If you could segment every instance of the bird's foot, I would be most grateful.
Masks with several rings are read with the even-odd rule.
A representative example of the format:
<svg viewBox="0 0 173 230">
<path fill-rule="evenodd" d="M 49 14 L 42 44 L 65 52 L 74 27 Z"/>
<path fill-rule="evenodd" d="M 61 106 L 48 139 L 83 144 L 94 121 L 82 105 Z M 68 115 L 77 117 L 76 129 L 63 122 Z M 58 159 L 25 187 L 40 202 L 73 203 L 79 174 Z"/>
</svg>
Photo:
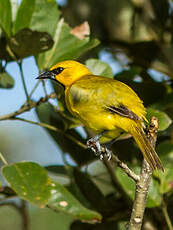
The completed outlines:
<svg viewBox="0 0 173 230">
<path fill-rule="evenodd" d="M 92 138 L 87 141 L 87 147 L 92 150 L 95 154 L 96 156 L 100 156 L 102 152 L 101 147 L 99 140 L 95 137 Z"/>
<path fill-rule="evenodd" d="M 104 156 L 104 154 L 107 158 L 107 160 L 110 160 L 111 158 L 111 152 L 105 145 L 101 145 L 98 139 L 96 138 L 98 137 L 94 137 L 90 139 L 87 142 L 87 147 L 92 150 L 95 154 L 95 155 L 100 157 L 100 160 L 103 160 Z"/>
<path fill-rule="evenodd" d="M 107 158 L 108 161 L 110 161 L 112 156 L 111 153 L 111 151 L 107 148 L 105 148 L 105 154 Z"/>
</svg>

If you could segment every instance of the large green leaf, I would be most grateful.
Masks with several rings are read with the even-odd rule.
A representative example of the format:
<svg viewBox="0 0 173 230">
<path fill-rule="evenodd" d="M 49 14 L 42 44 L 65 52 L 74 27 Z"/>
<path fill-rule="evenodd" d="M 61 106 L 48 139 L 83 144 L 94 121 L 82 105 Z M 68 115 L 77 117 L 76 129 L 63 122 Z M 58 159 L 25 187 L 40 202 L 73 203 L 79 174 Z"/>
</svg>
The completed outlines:
<svg viewBox="0 0 173 230">
<path fill-rule="evenodd" d="M 159 120 L 159 131 L 163 131 L 163 130 L 167 129 L 172 122 L 172 121 L 166 113 L 152 108 L 148 108 L 147 111 L 147 116 L 146 116 L 149 121 L 153 115 L 154 116 L 158 118 Z"/>
<path fill-rule="evenodd" d="M 123 170 L 117 167 L 116 168 L 116 172 L 117 178 L 122 187 L 129 197 L 133 200 L 134 200 L 135 194 L 135 185 L 134 181 L 127 176 L 128 175 L 124 173 Z M 156 181 L 152 178 L 147 199 L 146 207 L 150 208 L 155 207 L 160 205 L 162 200 L 161 194 L 159 193 L 159 189 L 157 181 Z M 133 169 L 135 172 L 139 173 L 140 169 L 141 168 L 137 168 Z"/>
<path fill-rule="evenodd" d="M 111 77 L 111 78 L 113 77 L 113 73 L 111 67 L 106 63 L 97 59 L 88 59 L 86 62 L 86 66 L 90 69 L 93 74 L 98 75 L 99 75 L 107 77 Z"/>
<path fill-rule="evenodd" d="M 19 7 L 18 8 L 17 14 L 16 17 L 13 27 L 13 34 L 15 34 L 20 30 L 26 28 L 30 28 L 30 25 L 32 17 L 34 11 L 35 3 L 36 0 L 22 0 L 22 1 Z"/>
<path fill-rule="evenodd" d="M 14 85 L 14 79 L 6 72 L 2 73 L 0 73 L 0 88 L 12 88 Z"/>
<path fill-rule="evenodd" d="M 11 5 L 10 0 L 0 0 L 0 25 L 3 31 L 9 36 L 10 36 L 11 32 L 11 26 L 12 18 Z"/>
<path fill-rule="evenodd" d="M 54 44 L 51 50 L 48 51 L 43 54 L 40 54 L 37 58 L 37 63 L 40 70 L 48 69 L 49 68 L 53 65 L 60 61 L 65 60 L 71 59 L 75 59 L 90 49 L 98 45 L 99 41 L 95 39 L 91 39 L 88 37 L 81 39 L 72 34 L 71 33 L 71 28 L 61 19 L 57 25 L 56 32 L 54 36 Z"/>
<path fill-rule="evenodd" d="M 46 32 L 50 34 L 52 36 L 54 36 L 59 19 L 60 15 L 60 11 L 58 10 L 58 6 L 56 0 L 36 0 L 35 2 L 35 6 L 33 14 L 31 20 L 30 27 L 33 31 L 34 30 L 42 32 Z"/>
<path fill-rule="evenodd" d="M 2 170 L 2 174 L 12 188 L 21 198 L 41 207 L 47 206 L 55 211 L 64 212 L 73 216 L 74 217 L 83 221 L 95 222 L 99 222 L 101 219 L 101 215 L 94 211 L 90 210 L 86 208 L 64 187 L 60 184 L 56 183 L 49 178 L 46 170 L 39 165 L 33 162 L 20 162 L 16 163 L 10 165 L 4 166 Z"/>
<path fill-rule="evenodd" d="M 169 141 L 165 141 L 161 143 L 157 146 L 157 151 L 159 154 L 161 160 L 163 164 L 165 170 L 164 173 L 159 172 L 155 172 L 155 176 L 157 176 L 160 180 L 160 192 L 163 194 L 172 191 L 173 185 L 173 167 L 172 169 L 173 162 L 173 144 Z"/>
<path fill-rule="evenodd" d="M 29 0 L 23 0 L 19 6 L 15 22 L 14 23 L 13 33 L 15 34 L 20 30 L 25 28 L 29 28 L 40 32 L 46 32 L 53 36 L 56 30 L 56 26 L 58 22 L 60 14 L 56 1 L 57 0 L 33 0 L 27 1 Z"/>
</svg>

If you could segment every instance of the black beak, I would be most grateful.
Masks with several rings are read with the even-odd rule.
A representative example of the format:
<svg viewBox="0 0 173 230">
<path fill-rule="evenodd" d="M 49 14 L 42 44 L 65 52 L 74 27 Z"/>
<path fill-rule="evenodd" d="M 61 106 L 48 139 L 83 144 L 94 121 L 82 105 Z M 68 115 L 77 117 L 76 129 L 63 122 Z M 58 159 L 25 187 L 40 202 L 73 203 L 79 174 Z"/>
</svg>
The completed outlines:
<svg viewBox="0 0 173 230">
<path fill-rule="evenodd" d="M 40 79 L 41 80 L 46 79 L 57 80 L 55 78 L 55 74 L 51 71 L 47 71 L 42 73 L 35 79 Z"/>
</svg>

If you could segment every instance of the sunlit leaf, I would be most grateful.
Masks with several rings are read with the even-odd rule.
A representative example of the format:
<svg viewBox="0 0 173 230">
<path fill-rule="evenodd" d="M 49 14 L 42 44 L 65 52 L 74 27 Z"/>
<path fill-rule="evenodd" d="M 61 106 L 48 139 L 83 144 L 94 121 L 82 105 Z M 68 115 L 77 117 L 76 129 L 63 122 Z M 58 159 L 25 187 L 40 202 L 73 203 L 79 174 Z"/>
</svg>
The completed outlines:
<svg viewBox="0 0 173 230">
<path fill-rule="evenodd" d="M 9 36 L 10 36 L 11 32 L 11 25 L 12 19 L 11 4 L 10 0 L 0 0 L 0 25 L 3 31 Z"/>
<path fill-rule="evenodd" d="M 88 59 L 86 62 L 86 66 L 90 69 L 93 74 L 98 75 L 99 75 L 107 77 L 113 77 L 113 73 L 111 68 L 108 64 L 104 62 L 99 60 L 100 59 Z"/>
<path fill-rule="evenodd" d="M 67 189 L 60 184 L 56 183 L 49 178 L 46 170 L 39 165 L 33 162 L 20 162 L 9 165 L 4 166 L 2 170 L 2 174 L 6 180 L 12 188 L 21 198 L 41 207 L 47 206 L 55 211 L 63 212 L 69 214 L 78 219 L 89 222 L 99 222 L 101 219 L 101 215 L 94 211 L 88 209 L 83 206 Z"/>
<path fill-rule="evenodd" d="M 37 58 L 37 63 L 39 67 L 40 70 L 43 70 L 49 68 L 53 65 L 60 61 L 65 60 L 78 58 L 81 55 L 90 49 L 98 45 L 99 44 L 98 40 L 94 39 L 90 39 L 89 37 L 82 39 L 77 38 L 77 37 L 72 34 L 71 33 L 71 28 L 61 19 L 57 25 L 56 32 L 54 38 L 54 43 L 53 48 L 43 54 L 40 54 Z"/>
<path fill-rule="evenodd" d="M 60 15 L 60 11 L 58 9 L 58 5 L 56 0 L 35 0 L 35 5 L 31 20 L 29 28 L 30 28 L 33 30 L 35 30 L 41 32 L 46 32 L 50 34 L 53 37 L 56 31 L 57 24 L 59 20 Z"/>
<path fill-rule="evenodd" d="M 30 25 L 32 17 L 34 11 L 35 3 L 36 0 L 22 0 L 22 2 L 20 4 L 19 8 L 18 8 L 16 17 L 13 27 L 13 34 L 15 34 L 20 30 L 26 28 L 30 28 Z"/>
</svg>

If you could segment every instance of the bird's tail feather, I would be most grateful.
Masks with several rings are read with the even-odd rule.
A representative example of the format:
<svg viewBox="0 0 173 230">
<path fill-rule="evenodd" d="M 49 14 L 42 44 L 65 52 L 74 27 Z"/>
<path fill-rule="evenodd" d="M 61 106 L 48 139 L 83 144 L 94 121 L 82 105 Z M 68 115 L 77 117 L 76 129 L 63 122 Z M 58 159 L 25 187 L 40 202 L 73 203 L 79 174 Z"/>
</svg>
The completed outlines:
<svg viewBox="0 0 173 230">
<path fill-rule="evenodd" d="M 164 169 L 160 160 L 159 157 L 151 144 L 147 138 L 143 130 L 137 126 L 135 126 L 132 130 L 131 134 L 132 134 L 143 155 L 144 157 L 147 161 L 153 170 L 158 169 L 162 169 L 160 170 L 164 171 Z"/>
</svg>

